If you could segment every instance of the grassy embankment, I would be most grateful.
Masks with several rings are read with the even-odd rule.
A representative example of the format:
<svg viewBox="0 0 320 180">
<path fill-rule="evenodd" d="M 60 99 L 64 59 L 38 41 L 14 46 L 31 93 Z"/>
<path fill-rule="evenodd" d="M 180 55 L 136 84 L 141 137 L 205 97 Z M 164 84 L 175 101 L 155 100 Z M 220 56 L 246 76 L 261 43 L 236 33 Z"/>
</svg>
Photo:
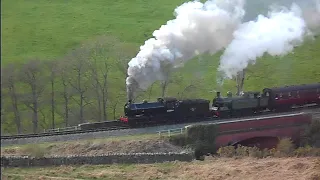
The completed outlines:
<svg viewBox="0 0 320 180">
<path fill-rule="evenodd" d="M 152 32 L 167 21 L 173 18 L 173 9 L 185 1 L 179 0 L 150 1 L 140 0 L 128 1 L 124 0 L 118 1 L 106 1 L 102 0 L 92 1 L 64 1 L 60 0 L 56 1 L 23 1 L 19 0 L 15 1 L 6 0 L 2 2 L 2 52 L 1 57 L 3 67 L 10 63 L 22 63 L 37 57 L 44 60 L 60 58 L 72 49 L 81 44 L 103 35 L 116 37 L 130 46 L 130 56 L 134 56 L 146 39 L 152 37 Z M 276 57 L 264 56 L 253 66 L 249 67 L 244 88 L 248 90 L 260 90 L 264 87 L 315 82 L 320 80 L 320 38 L 318 37 L 314 42 L 308 41 L 302 46 L 295 49 L 294 53 L 283 57 Z M 199 97 L 212 99 L 214 95 L 211 91 L 217 88 L 216 83 L 216 70 L 220 54 L 214 56 L 204 55 L 191 61 L 177 72 L 178 77 L 173 78 L 176 82 L 169 85 L 167 95 L 175 96 L 191 83 L 197 82 L 194 87 L 184 94 L 188 97 Z M 110 82 L 109 89 L 110 96 L 116 96 L 120 93 L 125 94 L 124 83 L 125 77 L 115 72 L 109 75 Z M 7 120 L 2 123 L 2 130 L 15 132 L 12 120 Z M 22 116 L 25 129 L 30 132 L 30 113 Z M 46 112 L 47 117 L 41 125 L 45 128 L 50 128 L 50 114 L 48 105 Z M 160 89 L 156 85 L 152 90 L 151 100 L 161 95 Z M 225 82 L 223 89 L 235 91 L 234 82 Z M 3 111 L 4 119 L 12 119 L 13 114 L 9 108 Z M 123 113 L 122 105 L 125 100 L 125 96 L 120 102 L 116 112 L 118 116 Z M 62 120 L 57 114 L 57 126 L 63 126 Z M 108 115 L 112 117 L 112 109 L 108 107 Z M 23 111 L 28 111 L 24 105 L 20 105 Z M 10 106 L 7 99 L 4 104 Z M 139 99 L 148 98 L 144 96 Z M 45 92 L 45 96 L 50 94 Z"/>
</svg>

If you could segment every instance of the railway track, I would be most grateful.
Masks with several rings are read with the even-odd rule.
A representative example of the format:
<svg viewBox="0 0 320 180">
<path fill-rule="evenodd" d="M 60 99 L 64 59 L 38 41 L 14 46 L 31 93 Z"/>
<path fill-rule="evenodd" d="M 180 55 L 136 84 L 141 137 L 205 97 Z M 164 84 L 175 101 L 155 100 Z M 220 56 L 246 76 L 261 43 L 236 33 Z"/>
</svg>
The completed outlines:
<svg viewBox="0 0 320 180">
<path fill-rule="evenodd" d="M 92 130 L 76 130 L 70 131 L 52 132 L 43 133 L 33 134 L 23 134 L 19 135 L 5 136 L 1 136 L 1 140 L 4 139 L 12 139 L 29 138 L 39 137 L 52 136 L 62 135 L 75 134 L 89 133 L 92 132 L 107 131 L 116 130 L 127 129 L 130 127 L 124 126 L 114 126 L 116 127 L 111 127 L 98 129 Z"/>
<path fill-rule="evenodd" d="M 130 129 L 130 127 L 126 126 L 114 126 L 106 128 L 91 130 L 79 130 L 67 131 L 53 132 L 49 132 L 34 134 L 25 134 L 17 135 L 5 136 L 1 136 L 1 140 L 5 140 L 24 139 L 29 138 L 46 137 L 51 136 L 70 135 L 79 134 L 90 133 L 108 131 Z M 271 115 L 289 114 L 295 112 L 310 112 L 312 113 L 317 112 L 317 118 L 319 118 L 320 114 L 320 110 L 319 106 L 309 106 L 307 107 L 300 107 L 292 110 L 288 112 L 277 113 L 273 112 L 266 112 L 250 116 L 245 116 L 237 118 L 229 118 L 225 119 L 213 118 L 203 119 L 200 121 L 185 122 L 180 124 L 180 125 L 189 124 L 193 124 L 209 122 L 229 121 L 233 119 L 240 119 L 253 117 L 257 117 L 262 116 L 260 117 Z M 153 126 L 149 126 L 144 128 L 151 128 L 160 125 L 155 125 Z M 176 124 L 167 124 L 167 126 L 171 126 Z M 134 128 L 137 129 L 143 129 L 143 127 L 139 127 L 141 128 Z"/>
</svg>

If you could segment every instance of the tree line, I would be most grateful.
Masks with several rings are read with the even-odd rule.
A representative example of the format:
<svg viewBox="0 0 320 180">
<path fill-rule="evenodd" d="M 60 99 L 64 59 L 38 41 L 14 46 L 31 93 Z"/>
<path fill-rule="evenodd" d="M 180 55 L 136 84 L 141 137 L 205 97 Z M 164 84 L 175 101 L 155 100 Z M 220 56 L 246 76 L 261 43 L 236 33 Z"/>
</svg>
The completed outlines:
<svg viewBox="0 0 320 180">
<path fill-rule="evenodd" d="M 75 125 L 89 120 L 102 121 L 116 117 L 116 109 L 123 96 L 125 97 L 125 91 L 120 91 L 115 94 L 110 94 L 110 88 L 112 81 L 111 73 L 117 72 L 118 79 L 123 81 L 116 84 L 124 87 L 127 65 L 127 63 L 131 54 L 123 50 L 126 47 L 121 45 L 115 38 L 105 37 L 72 50 L 63 57 L 58 59 L 47 60 L 36 58 L 27 60 L 23 63 L 10 63 L 2 67 L 2 85 L 1 90 L 2 100 L 1 123 L 5 132 L 8 132 L 15 128 L 17 133 L 22 133 L 28 131 L 36 133 L 41 129 Z M 113 117 L 107 117 L 108 108 L 113 108 Z M 30 123 L 32 126 L 27 128 Z M 27 119 L 25 123 L 24 119 Z"/>
</svg>

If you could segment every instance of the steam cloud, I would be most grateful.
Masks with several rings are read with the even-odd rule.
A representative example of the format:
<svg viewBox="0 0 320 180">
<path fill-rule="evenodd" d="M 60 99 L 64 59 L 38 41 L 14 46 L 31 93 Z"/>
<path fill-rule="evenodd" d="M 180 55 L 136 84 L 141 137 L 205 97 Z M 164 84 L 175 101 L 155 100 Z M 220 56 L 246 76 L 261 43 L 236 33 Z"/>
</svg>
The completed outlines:
<svg viewBox="0 0 320 180">
<path fill-rule="evenodd" d="M 158 30 L 154 31 L 153 36 L 156 38 L 152 38 L 146 41 L 144 45 L 140 47 L 140 52 L 129 62 L 128 75 L 126 82 L 129 99 L 131 99 L 133 95 L 132 93 L 138 89 L 136 88 L 146 89 L 154 82 L 158 80 L 164 80 L 166 75 L 163 67 L 167 68 L 170 66 L 174 68 L 178 67 L 196 55 L 207 52 L 213 54 L 225 47 L 232 41 L 232 34 L 241 22 L 244 15 L 244 0 L 211 0 L 203 3 L 196 1 L 183 4 L 175 9 L 176 18 L 169 21 Z"/>
<path fill-rule="evenodd" d="M 293 50 L 294 46 L 298 45 L 302 42 L 305 35 L 315 33 L 319 30 L 320 22 L 320 0 L 313 1 L 317 3 L 310 7 L 310 3 L 294 4 L 292 0 L 285 0 L 291 5 L 291 9 L 283 7 L 271 9 L 266 17 L 259 13 L 253 16 L 258 18 L 251 20 L 252 12 L 251 11 L 258 8 L 248 3 L 246 5 L 244 0 L 210 0 L 204 3 L 196 1 L 185 3 L 175 9 L 175 19 L 168 22 L 153 33 L 154 38 L 147 40 L 144 45 L 140 47 L 140 52 L 129 62 L 128 72 L 128 76 L 126 80 L 128 99 L 132 99 L 135 92 L 139 89 L 147 89 L 154 81 L 166 79 L 167 68 L 176 68 L 181 66 L 186 62 L 197 55 L 204 53 L 208 53 L 213 54 L 226 48 L 220 60 L 220 65 L 218 69 L 223 74 L 223 78 L 230 78 L 247 67 L 249 63 L 255 63 L 256 59 L 266 53 L 273 55 L 283 55 Z M 247 17 L 250 21 L 242 23 L 243 19 L 247 20 Z"/>
<path fill-rule="evenodd" d="M 264 52 L 273 56 L 280 55 L 284 55 L 292 51 L 294 47 L 300 45 L 303 41 L 305 36 L 313 32 L 309 29 L 317 29 L 320 24 L 320 19 L 319 3 L 317 3 L 317 9 L 309 9 L 311 8 L 304 9 L 300 8 L 297 4 L 293 3 L 290 9 L 283 7 L 274 8 L 269 12 L 268 16 L 259 15 L 255 21 L 250 21 L 242 24 L 234 33 L 234 38 L 233 40 L 226 49 L 220 60 L 220 65 L 218 69 L 220 72 L 224 73 L 225 77 L 231 78 L 243 70 L 251 63 L 255 63 L 257 58 L 263 56 Z"/>
</svg>

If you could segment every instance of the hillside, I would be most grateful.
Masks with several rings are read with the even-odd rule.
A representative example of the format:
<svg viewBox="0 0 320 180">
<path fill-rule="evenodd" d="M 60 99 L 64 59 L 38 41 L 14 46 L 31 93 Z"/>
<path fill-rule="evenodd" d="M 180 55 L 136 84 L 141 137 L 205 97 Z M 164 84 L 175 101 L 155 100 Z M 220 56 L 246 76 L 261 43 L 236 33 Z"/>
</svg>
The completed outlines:
<svg viewBox="0 0 320 180">
<path fill-rule="evenodd" d="M 178 0 L 164 0 L 160 2 L 155 0 L 135 0 L 129 1 L 123 0 L 119 1 L 99 0 L 94 1 L 78 0 L 65 1 L 61 0 L 52 1 L 44 0 L 25 1 L 19 0 L 14 1 L 2 0 L 2 52 L 1 56 L 3 68 L 13 64 L 13 69 L 20 72 L 21 65 L 36 59 L 40 61 L 55 61 L 70 62 L 70 52 L 73 48 L 80 53 L 71 58 L 79 60 L 85 50 L 80 48 L 90 46 L 98 40 L 104 44 L 103 48 L 104 56 L 95 56 L 98 62 L 97 67 L 106 63 L 110 68 L 108 75 L 107 119 L 113 119 L 122 114 L 124 104 L 126 99 L 125 94 L 125 72 L 122 67 L 138 52 L 139 48 L 148 38 L 152 37 L 152 33 L 167 21 L 173 18 L 173 9 L 184 1 Z M 294 84 L 318 82 L 320 78 L 320 38 L 318 37 L 313 41 L 309 40 L 303 45 L 295 49 L 293 53 L 283 57 L 275 57 L 265 56 L 249 67 L 244 86 L 245 90 L 260 90 L 264 87 Z M 165 95 L 171 96 L 198 97 L 212 99 L 215 94 L 210 91 L 217 90 L 216 71 L 221 53 L 214 56 L 203 55 L 190 61 L 183 67 L 173 74 Z M 79 117 L 85 121 L 97 121 L 101 117 L 95 116 L 98 108 L 96 95 L 92 92 L 87 91 L 85 95 L 88 106 L 83 107 L 83 111 L 79 113 L 79 94 L 73 88 L 74 98 L 70 100 L 70 121 L 68 125 L 73 125 L 79 123 Z M 25 98 L 31 91 L 25 82 L 15 82 L 17 90 L 19 114 L 21 118 L 22 132 L 28 132 L 32 131 L 31 119 L 34 118 L 29 102 Z M 38 129 L 52 128 L 52 117 L 50 99 L 51 90 L 49 80 L 46 79 L 47 84 L 43 84 L 44 90 L 39 97 L 40 104 Z M 2 130 L 9 133 L 13 133 L 17 131 L 14 112 L 8 90 L 4 89 L 2 116 Z M 61 92 L 63 88 L 61 84 L 61 79 L 56 79 L 55 100 L 56 106 L 55 115 L 56 127 L 66 126 L 65 117 L 63 113 L 64 102 Z M 137 100 L 153 99 L 161 95 L 161 89 L 158 83 L 149 91 Z M 234 81 L 226 81 L 222 90 L 235 90 Z M 49 76 L 49 69 L 37 64 L 42 73 L 39 77 Z M 76 78 L 73 71 L 66 69 L 74 82 Z M 90 79 L 78 81 L 90 83 Z M 94 90 L 91 84 L 86 89 Z M 121 68 L 117 68 L 121 59 Z M 10 74 L 11 70 L 7 69 L 6 73 Z M 72 65 L 79 65 L 78 61 Z M 60 68 L 67 66 L 61 64 Z"/>
</svg>

